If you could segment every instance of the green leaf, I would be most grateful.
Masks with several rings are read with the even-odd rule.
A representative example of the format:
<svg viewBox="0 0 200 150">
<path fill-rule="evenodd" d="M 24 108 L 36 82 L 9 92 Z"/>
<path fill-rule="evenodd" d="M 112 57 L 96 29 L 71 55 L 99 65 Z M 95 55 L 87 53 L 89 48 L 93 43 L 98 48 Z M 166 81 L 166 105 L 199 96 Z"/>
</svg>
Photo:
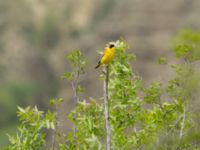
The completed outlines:
<svg viewBox="0 0 200 150">
<path fill-rule="evenodd" d="M 17 106 L 18 110 L 23 113 L 25 112 L 25 110 L 19 106 Z"/>
<path fill-rule="evenodd" d="M 61 78 L 63 79 L 72 80 L 74 76 L 74 74 L 72 73 L 66 73 L 68 72 L 64 73 L 64 74 Z"/>
<path fill-rule="evenodd" d="M 157 82 L 155 82 L 151 84 L 149 88 L 144 89 L 145 96 L 144 97 L 144 101 L 148 103 L 159 103 L 161 92 L 161 83 Z"/>
<path fill-rule="evenodd" d="M 166 57 L 162 57 L 164 56 L 160 57 L 157 59 L 157 63 L 161 65 L 166 65 L 167 64 L 167 60 Z"/>
</svg>

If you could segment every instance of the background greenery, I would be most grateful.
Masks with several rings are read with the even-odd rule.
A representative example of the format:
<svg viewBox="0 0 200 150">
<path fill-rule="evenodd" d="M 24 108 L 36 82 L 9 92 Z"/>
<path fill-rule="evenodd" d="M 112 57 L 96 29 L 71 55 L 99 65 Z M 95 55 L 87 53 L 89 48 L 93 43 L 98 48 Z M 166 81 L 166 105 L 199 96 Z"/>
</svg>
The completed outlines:
<svg viewBox="0 0 200 150">
<path fill-rule="evenodd" d="M 130 62 L 136 58 L 133 53 L 124 53 L 129 46 L 123 41 L 116 41 L 116 53 L 114 61 L 109 65 L 108 98 L 109 118 L 111 126 L 111 149 L 127 150 L 130 149 L 161 149 L 165 150 L 184 149 L 188 150 L 192 149 L 196 150 L 200 148 L 200 143 L 199 138 L 200 134 L 199 125 L 199 112 L 193 112 L 194 102 L 197 98 L 200 84 L 199 79 L 199 70 L 195 68 L 193 63 L 200 60 L 200 58 L 195 52 L 200 43 L 199 37 L 199 33 L 196 33 L 191 30 L 185 30 L 176 37 L 177 42 L 175 42 L 173 49 L 178 58 L 183 60 L 178 64 L 170 65 L 175 72 L 175 77 L 171 79 L 166 83 L 153 82 L 149 87 L 145 88 L 142 83 L 142 78 L 135 74 L 130 64 Z M 10 150 L 19 149 L 59 149 L 63 150 L 82 149 L 86 150 L 91 149 L 105 149 L 106 136 L 104 112 L 104 106 L 103 102 L 98 103 L 94 98 L 82 99 L 80 94 L 84 92 L 84 88 L 78 82 L 81 75 L 85 74 L 85 67 L 86 63 L 83 56 L 80 51 L 76 50 L 67 56 L 71 63 L 72 71 L 64 73 L 63 78 L 71 82 L 72 88 L 74 95 L 74 103 L 76 106 L 67 117 L 74 124 L 74 128 L 73 132 L 63 133 L 58 126 L 64 122 L 58 120 L 59 113 L 58 112 L 60 104 L 65 100 L 61 99 L 52 99 L 49 103 L 55 107 L 53 112 L 49 110 L 45 115 L 42 111 L 38 111 L 37 107 L 33 108 L 28 107 L 24 109 L 19 106 L 17 114 L 22 124 L 18 128 L 17 134 L 13 136 L 9 136 L 10 145 L 6 148 Z M 51 142 L 52 146 L 46 146 L 46 133 L 44 129 L 53 129 Z M 162 65 L 168 65 L 165 58 L 165 64 L 162 57 L 158 62 Z M 100 78 L 104 81 L 104 75 Z M 196 49 L 191 49 L 192 45 Z M 196 59 L 191 59 L 194 55 Z M 189 48 L 186 50 L 185 45 Z M 187 37 L 183 37 L 186 33 Z M 189 53 L 191 57 L 187 57 Z"/>
</svg>

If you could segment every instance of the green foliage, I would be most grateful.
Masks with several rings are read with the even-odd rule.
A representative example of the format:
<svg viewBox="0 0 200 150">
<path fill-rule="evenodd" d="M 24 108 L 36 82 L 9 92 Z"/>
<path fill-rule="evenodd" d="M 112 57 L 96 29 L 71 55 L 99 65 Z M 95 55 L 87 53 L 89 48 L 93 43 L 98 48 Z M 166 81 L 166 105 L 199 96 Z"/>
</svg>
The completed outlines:
<svg viewBox="0 0 200 150">
<path fill-rule="evenodd" d="M 55 106 L 56 106 L 62 103 L 64 100 L 63 98 L 58 98 L 60 99 L 51 99 L 49 102 L 50 105 Z"/>
<path fill-rule="evenodd" d="M 197 91 L 199 86 L 199 71 L 191 62 L 195 63 L 196 61 L 200 60 L 200 32 L 196 31 L 195 32 L 191 30 L 182 30 L 175 39 L 174 45 L 174 49 L 173 47 L 175 53 L 178 58 L 184 58 L 184 63 L 172 66 L 175 70 L 176 74 L 175 78 L 169 81 L 168 87 L 167 90 L 170 95 L 174 98 L 183 100 L 185 101 L 189 101 L 193 99 L 194 95 Z"/>
<path fill-rule="evenodd" d="M 171 103 L 166 102 L 161 104 L 161 96 L 165 90 L 161 91 L 161 83 L 152 83 L 149 88 L 144 88 L 144 100 L 138 96 L 138 92 L 141 92 L 142 87 L 141 78 L 135 75 L 131 67 L 130 62 L 131 60 L 135 60 L 135 55 L 131 54 L 126 54 L 125 51 L 128 48 L 126 43 L 122 41 L 116 41 L 117 49 L 115 60 L 111 64 L 110 68 L 109 91 L 109 104 L 111 128 L 112 145 L 112 149 L 132 149 L 137 148 L 148 149 L 147 147 L 156 142 L 160 138 L 160 134 L 169 134 L 177 138 L 181 128 L 184 103 L 176 100 Z M 60 149 L 105 149 L 105 133 L 103 113 L 103 104 L 98 104 L 93 100 L 87 103 L 84 101 L 79 103 L 79 104 L 70 116 L 71 120 L 77 126 L 77 139 L 73 140 L 72 133 L 66 138 L 66 144 L 60 144 Z M 184 121 L 185 125 L 184 130 L 190 127 L 188 121 Z M 77 121 L 73 118 L 75 111 L 77 114 Z M 152 105 L 151 108 L 146 108 L 147 103 L 148 104 Z M 158 148 L 159 144 L 157 144 Z"/>
<path fill-rule="evenodd" d="M 198 70 L 193 67 L 192 64 L 191 64 L 185 63 L 187 64 L 183 64 L 177 65 L 173 67 L 175 70 L 176 74 L 175 78 L 169 81 L 168 84 L 167 90 L 169 95 L 173 98 L 174 98 L 186 101 L 191 101 L 194 96 L 196 93 L 198 89 L 199 85 L 199 74 Z"/>
<path fill-rule="evenodd" d="M 28 107 L 24 109 L 20 107 L 18 107 L 17 117 L 18 115 L 20 122 L 21 120 L 21 124 L 18 128 L 18 131 L 16 135 L 14 136 L 10 136 L 9 134 L 9 138 L 10 144 L 7 149 L 10 150 L 29 150 L 42 149 L 46 142 L 45 140 L 46 134 L 44 130 L 45 129 L 52 129 L 56 128 L 54 126 L 55 115 L 54 112 L 48 111 L 45 115 L 43 111 L 39 111 L 36 106 L 35 108 Z"/>
<path fill-rule="evenodd" d="M 158 64 L 162 65 L 166 65 L 167 64 L 167 60 L 166 57 L 162 57 L 164 56 L 160 57 L 159 57 L 157 61 Z"/>
<path fill-rule="evenodd" d="M 160 97 L 161 95 L 161 83 L 152 83 L 150 87 L 145 89 L 144 90 L 145 94 L 144 101 L 148 103 L 153 103 L 157 104 L 155 103 L 159 104 Z"/>
<path fill-rule="evenodd" d="M 84 139 L 78 138 L 83 136 L 80 135 L 86 135 L 87 130 L 82 130 L 86 127 L 88 127 L 88 124 L 84 125 L 84 123 L 89 123 L 87 122 L 83 122 L 86 120 L 81 119 L 85 114 L 84 115 L 84 111 L 82 112 L 81 107 L 79 109 L 79 104 L 84 104 L 82 105 L 86 104 L 80 100 L 79 95 L 81 93 L 85 90 L 84 89 L 79 83 L 80 77 L 80 75 L 84 74 L 84 70 L 86 65 L 86 62 L 81 52 L 82 51 L 76 50 L 74 51 L 65 57 L 70 61 L 70 65 L 73 71 L 65 73 L 62 77 L 64 79 L 66 79 L 71 82 L 74 102 L 77 107 L 78 108 L 73 111 L 72 111 L 69 117 L 69 119 L 73 122 L 74 126 L 74 132 L 69 134 L 68 136 L 64 135 L 65 136 L 67 137 L 65 139 L 66 143 L 64 144 L 59 144 L 60 149 L 74 149 L 80 145 L 82 145 L 82 143 Z M 81 133 L 81 131 L 83 131 L 86 133 Z M 84 147 L 87 147 L 85 144 Z M 87 121 L 89 120 L 91 119 L 87 119 Z M 82 113 L 83 113 L 83 115 L 82 117 Z M 90 126 L 89 126 L 90 128 L 92 127 Z"/>
<path fill-rule="evenodd" d="M 183 58 L 191 62 L 196 61 L 200 59 L 200 31 L 193 31 L 189 29 L 188 30 L 184 30 L 180 32 L 176 38 L 175 37 L 174 49 L 173 49 L 175 53 L 177 58 Z"/>
<path fill-rule="evenodd" d="M 87 103 L 84 101 L 79 103 L 75 110 L 71 112 L 69 117 L 72 122 L 76 125 L 77 129 L 77 131 L 76 140 L 73 139 L 73 133 L 70 133 L 66 140 L 67 140 L 65 144 L 60 144 L 61 149 L 86 149 L 84 150 L 91 149 L 103 149 L 101 148 L 105 145 L 101 142 L 104 141 L 105 135 L 103 112 L 103 105 L 99 105 L 94 99 L 91 99 L 89 103 Z M 77 113 L 77 118 L 75 121 L 74 118 L 74 113 Z"/>
<path fill-rule="evenodd" d="M 134 124 L 138 121 L 138 114 L 141 113 L 141 103 L 140 99 L 137 94 L 137 92 L 141 86 L 141 79 L 135 75 L 134 74 L 130 64 L 130 61 L 135 59 L 135 55 L 131 54 L 126 54 L 124 53 L 127 47 L 127 45 L 124 41 L 121 42 L 117 41 L 121 44 L 117 44 L 119 45 L 115 60 L 111 66 L 110 74 L 109 89 L 110 112 L 111 121 L 112 145 L 113 149 L 129 149 L 132 147 L 136 146 L 137 142 L 135 141 L 133 136 L 134 132 L 132 129 L 134 128 Z"/>
<path fill-rule="evenodd" d="M 199 129 L 197 119 L 199 114 L 192 114 L 190 105 L 194 99 L 199 87 L 199 75 L 197 69 L 189 62 L 194 62 L 200 59 L 196 55 L 195 50 L 187 49 L 183 46 L 187 40 L 188 48 L 199 44 L 198 35 L 188 30 L 186 33 L 178 35 L 177 39 L 179 39 L 178 43 L 174 43 L 174 52 L 178 58 L 184 57 L 183 63 L 171 66 L 175 71 L 175 77 L 170 80 L 166 83 L 154 82 L 147 87 L 143 87 L 141 77 L 136 75 L 131 66 L 131 61 L 136 59 L 135 55 L 127 52 L 129 46 L 122 40 L 115 42 L 116 46 L 116 53 L 114 61 L 109 65 L 109 76 L 108 93 L 111 130 L 111 148 L 115 150 L 129 150 L 134 149 L 147 150 L 161 149 L 165 150 L 172 149 L 182 149 L 187 150 L 194 149 L 198 149 L 199 139 Z M 61 133 L 60 135 L 64 142 L 57 143 L 60 150 L 72 150 L 78 149 L 82 150 L 95 149 L 99 150 L 106 149 L 105 144 L 106 137 L 104 111 L 104 104 L 92 98 L 88 100 L 82 100 L 78 94 L 84 90 L 79 84 L 79 75 L 84 73 L 85 65 L 85 61 L 80 51 L 76 50 L 66 57 L 71 63 L 72 71 L 68 73 L 64 74 L 63 78 L 67 79 L 71 82 L 76 106 L 71 112 L 68 117 L 76 128 L 76 132 L 71 132 L 67 134 Z M 36 109 L 29 107 L 25 109 L 19 108 L 18 115 L 22 123 L 19 129 L 17 136 L 10 137 L 11 144 L 8 148 L 13 149 L 21 148 L 26 149 L 41 149 L 45 144 L 45 132 L 41 129 L 55 129 L 54 121 L 57 125 L 57 108 L 55 112 L 48 111 L 46 115 Z M 62 99 L 53 99 L 49 103 L 57 107 L 63 100 Z M 160 64 L 166 64 L 166 60 L 164 57 L 159 60 Z M 196 133 L 191 131 L 195 129 Z M 181 49 L 178 45 L 181 45 Z"/>
<path fill-rule="evenodd" d="M 2 82 L 0 86 L 0 109 L 1 114 L 5 114 L 0 116 L 0 122 L 1 126 L 0 133 L 0 146 L 8 144 L 8 140 L 5 140 L 5 133 L 15 133 L 15 131 L 17 127 L 17 118 L 15 114 L 16 110 L 16 105 L 20 104 L 19 103 L 23 106 L 29 104 L 32 99 L 33 101 L 34 97 L 33 97 L 38 91 L 36 84 L 35 84 L 31 82 L 20 81 L 17 81 L 13 82 Z"/>
<path fill-rule="evenodd" d="M 73 52 L 66 56 L 66 57 L 70 62 L 71 68 L 72 68 L 74 69 L 70 72 L 65 73 L 62 77 L 64 79 L 66 79 L 70 81 L 73 80 L 75 80 L 79 75 L 84 73 L 84 71 L 86 63 L 82 54 L 79 50 L 74 50 Z"/>
<path fill-rule="evenodd" d="M 188 118 L 185 122 L 185 126 L 184 131 L 185 133 L 179 141 L 179 148 L 192 149 L 198 149 L 200 146 L 198 145 L 200 141 L 199 142 L 199 138 L 197 138 L 200 134 L 200 130 L 198 126 L 199 122 L 199 112 L 192 111 L 197 107 L 199 107 L 196 102 L 198 100 L 198 96 L 200 84 L 200 80 L 199 68 L 195 65 L 200 59 L 200 32 L 198 31 L 186 30 L 182 30 L 175 39 L 174 45 L 174 49 L 173 47 L 175 53 L 178 58 L 183 58 L 183 63 L 176 65 L 171 66 L 174 68 L 176 74 L 174 79 L 173 79 L 168 82 L 168 86 L 166 90 L 170 98 L 179 100 L 183 103 L 186 110 L 186 117 L 189 117 Z M 196 131 L 195 133 L 192 131 Z"/>
</svg>

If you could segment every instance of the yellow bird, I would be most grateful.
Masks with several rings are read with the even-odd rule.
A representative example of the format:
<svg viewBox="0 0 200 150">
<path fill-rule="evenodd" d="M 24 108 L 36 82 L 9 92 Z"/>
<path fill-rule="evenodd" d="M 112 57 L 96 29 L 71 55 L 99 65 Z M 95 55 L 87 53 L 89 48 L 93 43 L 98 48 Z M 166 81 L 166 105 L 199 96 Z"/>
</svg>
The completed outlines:
<svg viewBox="0 0 200 150">
<path fill-rule="evenodd" d="M 110 43 L 105 49 L 104 53 L 103 54 L 96 67 L 94 68 L 96 69 L 102 65 L 104 64 L 107 65 L 108 64 L 113 60 L 115 52 L 115 45 L 112 43 Z"/>
</svg>

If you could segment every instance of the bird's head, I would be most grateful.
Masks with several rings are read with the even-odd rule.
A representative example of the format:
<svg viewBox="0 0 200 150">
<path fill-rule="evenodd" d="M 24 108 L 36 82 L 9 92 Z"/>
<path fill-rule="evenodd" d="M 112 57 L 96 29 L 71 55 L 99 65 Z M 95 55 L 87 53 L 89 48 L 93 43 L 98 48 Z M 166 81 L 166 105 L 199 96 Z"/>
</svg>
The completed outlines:
<svg viewBox="0 0 200 150">
<path fill-rule="evenodd" d="M 112 43 L 109 43 L 108 47 L 111 48 L 115 48 L 115 43 L 111 42 Z"/>
</svg>

